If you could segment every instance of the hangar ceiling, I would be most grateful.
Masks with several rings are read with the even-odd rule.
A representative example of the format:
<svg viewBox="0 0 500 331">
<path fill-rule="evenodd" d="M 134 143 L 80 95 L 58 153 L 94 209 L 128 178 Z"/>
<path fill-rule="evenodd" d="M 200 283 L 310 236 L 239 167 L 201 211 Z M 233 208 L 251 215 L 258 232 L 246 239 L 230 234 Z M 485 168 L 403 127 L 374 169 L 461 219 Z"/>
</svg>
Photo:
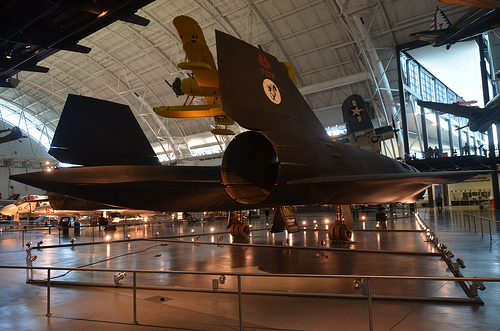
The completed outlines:
<svg viewBox="0 0 500 331">
<path fill-rule="evenodd" d="M 441 8 L 452 22 L 468 11 L 466 7 L 448 5 L 432 0 L 282 0 L 278 1 L 256 0 L 189 0 L 181 1 L 157 0 L 139 10 L 137 14 L 151 21 L 146 27 L 118 21 L 81 40 L 79 44 L 93 49 L 88 54 L 60 51 L 37 64 L 51 69 L 46 73 L 20 71 L 18 77 L 20 84 L 15 88 L 0 88 L 0 105 L 30 121 L 29 130 L 45 133 L 50 140 L 56 127 L 68 93 L 79 94 L 129 105 L 158 155 L 164 161 L 189 158 L 207 152 L 207 148 L 224 148 L 228 137 L 214 137 L 209 131 L 213 125 L 213 119 L 168 119 L 157 116 L 152 110 L 153 106 L 182 104 L 185 98 L 177 97 L 164 80 L 171 82 L 177 77 L 186 78 L 188 73 L 177 68 L 176 64 L 184 60 L 184 53 L 172 23 L 173 17 L 186 14 L 199 22 L 211 50 L 215 54 L 215 29 L 221 30 L 254 45 L 260 45 L 264 50 L 293 65 L 297 75 L 296 83 L 324 125 L 328 126 L 341 123 L 340 106 L 345 98 L 354 92 L 362 95 L 374 108 L 380 124 L 387 125 L 398 111 L 396 58 L 395 46 L 412 41 L 408 35 L 414 31 L 427 30 L 437 5 Z M 238 133 L 241 128 L 233 128 Z"/>
</svg>

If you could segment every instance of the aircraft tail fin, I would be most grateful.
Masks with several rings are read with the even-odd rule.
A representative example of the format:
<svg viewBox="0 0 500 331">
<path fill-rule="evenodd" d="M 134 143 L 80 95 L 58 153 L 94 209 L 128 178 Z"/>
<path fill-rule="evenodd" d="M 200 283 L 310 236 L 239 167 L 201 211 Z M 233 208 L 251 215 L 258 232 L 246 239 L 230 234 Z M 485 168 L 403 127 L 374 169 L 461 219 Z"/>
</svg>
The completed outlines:
<svg viewBox="0 0 500 331">
<path fill-rule="evenodd" d="M 155 165 L 160 163 L 156 155 L 128 106 L 98 99 L 69 94 L 52 141 L 49 154 L 62 162 L 86 166 L 113 165 Z"/>
<path fill-rule="evenodd" d="M 347 127 L 347 133 L 349 134 L 355 132 L 373 129 L 373 125 L 363 98 L 357 94 L 353 94 L 345 99 L 342 105 L 342 112 L 344 121 Z"/>
<path fill-rule="evenodd" d="M 431 19 L 430 30 L 432 31 L 448 29 L 452 25 L 451 23 L 443 11 L 436 7 L 436 11 L 432 20 Z"/>
<path fill-rule="evenodd" d="M 288 74 L 275 57 L 253 46 L 220 31 L 216 31 L 218 65 L 219 69 L 219 79 L 222 108 L 228 115 L 245 128 L 258 131 L 279 131 L 296 133 L 313 136 L 324 139 L 329 139 L 325 129 L 290 78 Z"/>
<path fill-rule="evenodd" d="M 430 25 L 430 29 L 426 31 L 422 31 L 410 34 L 409 36 L 414 39 L 419 40 L 426 41 L 430 43 L 431 45 L 436 46 L 436 40 L 451 32 L 453 28 L 451 23 L 446 16 L 443 11 L 436 7 L 436 11 L 431 21 Z"/>
</svg>

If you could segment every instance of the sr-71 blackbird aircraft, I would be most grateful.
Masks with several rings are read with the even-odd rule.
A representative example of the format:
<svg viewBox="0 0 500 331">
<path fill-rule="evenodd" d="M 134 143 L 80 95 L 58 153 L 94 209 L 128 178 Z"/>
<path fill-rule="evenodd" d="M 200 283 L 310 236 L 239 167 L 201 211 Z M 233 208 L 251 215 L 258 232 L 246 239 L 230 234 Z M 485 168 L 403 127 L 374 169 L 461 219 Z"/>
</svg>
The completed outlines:
<svg viewBox="0 0 500 331">
<path fill-rule="evenodd" d="M 430 42 L 433 46 L 437 47 L 445 45 L 448 50 L 451 45 L 459 41 L 466 40 L 486 31 L 496 28 L 500 25 L 500 5 L 499 1 L 493 0 L 440 0 L 441 2 L 451 4 L 473 7 L 456 22 L 452 24 L 443 12 L 437 8 L 434 17 L 431 22 L 430 30 L 410 34 L 411 38 Z"/>
<path fill-rule="evenodd" d="M 414 202 L 431 183 L 454 183 L 476 175 L 479 171 L 465 171 L 422 173 L 410 166 L 376 153 L 332 141 L 322 125 L 276 58 L 232 36 L 216 31 L 221 103 L 226 113 L 248 130 L 236 136 L 228 146 L 223 156 L 222 166 L 162 166 L 128 107 L 120 104 L 74 95 L 68 97 L 49 152 L 60 161 L 83 165 L 83 167 L 56 169 L 50 172 L 41 172 L 13 175 L 11 179 L 52 192 L 84 200 L 120 207 L 168 211 L 234 211 L 254 208 L 322 204 L 349 205 L 347 204 Z"/>
<path fill-rule="evenodd" d="M 492 124 L 500 122 L 500 93 L 487 103 L 484 108 L 467 106 L 456 104 L 447 104 L 417 100 L 417 104 L 425 108 L 432 109 L 437 111 L 451 114 L 457 116 L 467 118 L 469 123 L 467 125 L 471 131 L 481 132 L 485 132 L 490 128 Z"/>
</svg>

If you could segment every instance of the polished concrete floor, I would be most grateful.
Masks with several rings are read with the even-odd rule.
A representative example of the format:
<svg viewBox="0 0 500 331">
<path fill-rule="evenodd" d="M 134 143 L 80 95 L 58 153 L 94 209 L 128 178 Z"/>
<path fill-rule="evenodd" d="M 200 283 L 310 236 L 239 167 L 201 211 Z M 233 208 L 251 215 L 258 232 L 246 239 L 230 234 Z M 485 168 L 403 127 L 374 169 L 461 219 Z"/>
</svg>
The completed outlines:
<svg viewBox="0 0 500 331">
<path fill-rule="evenodd" d="M 408 211 L 399 210 L 388 220 L 388 230 L 377 231 L 373 213 L 360 213 L 355 220 L 356 230 L 350 243 L 331 242 L 328 238 L 326 227 L 332 223 L 332 213 L 302 213 L 297 216 L 302 231 L 292 234 L 271 234 L 264 218 L 252 220 L 252 236 L 247 240 L 233 240 L 226 231 L 224 221 L 207 221 L 195 223 L 164 221 L 138 225 L 118 225 L 116 232 L 82 227 L 79 236 L 70 229 L 68 235 L 51 228 L 29 227 L 25 232 L 0 224 L 0 266 L 26 266 L 26 243 L 43 241 L 40 249 L 31 249 L 35 267 L 92 268 L 112 270 L 117 272 L 51 270 L 50 309 L 52 317 L 47 317 L 47 271 L 34 270 L 31 284 L 26 283 L 26 269 L 1 269 L 0 296 L 0 330 L 37 330 L 136 330 L 164 328 L 174 330 L 239 330 L 238 279 L 230 274 L 361 275 L 454 277 L 447 264 Z M 243 329 L 251 330 L 370 330 L 368 300 L 353 286 L 354 278 L 331 279 L 242 276 L 241 314 Z M 391 280 L 371 280 L 374 330 L 500 330 L 500 283 L 486 283 L 486 290 L 478 293 L 484 305 L 471 302 L 459 283 L 448 281 Z M 419 215 L 456 257 L 464 260 L 466 268 L 460 270 L 465 277 L 500 277 L 500 226 L 445 210 L 419 209 Z M 214 274 L 137 274 L 136 324 L 134 323 L 133 276 L 129 271 L 119 285 L 114 285 L 114 277 L 120 270 L 156 270 L 203 272 Z M 458 206 L 455 210 L 492 218 L 492 210 Z M 227 281 L 214 290 L 212 282 L 225 274 Z"/>
</svg>

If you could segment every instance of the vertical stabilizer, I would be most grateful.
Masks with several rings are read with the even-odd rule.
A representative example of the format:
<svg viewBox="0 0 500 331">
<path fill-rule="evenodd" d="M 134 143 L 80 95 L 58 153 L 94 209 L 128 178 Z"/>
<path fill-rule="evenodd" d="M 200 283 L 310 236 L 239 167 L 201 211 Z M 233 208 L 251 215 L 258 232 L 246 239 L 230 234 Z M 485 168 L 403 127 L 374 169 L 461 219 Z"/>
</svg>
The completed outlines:
<svg viewBox="0 0 500 331">
<path fill-rule="evenodd" d="M 222 107 L 227 114 L 245 128 L 258 131 L 276 131 L 298 133 L 324 139 L 330 139 L 321 123 L 294 84 L 285 70 L 275 57 L 251 45 L 220 31 L 216 31 L 218 64 Z"/>
<path fill-rule="evenodd" d="M 343 118 L 346 125 L 348 134 L 355 132 L 373 129 L 373 125 L 370 117 L 367 111 L 367 108 L 363 99 L 359 94 L 353 94 L 344 100 L 342 107 Z"/>
<path fill-rule="evenodd" d="M 451 23 L 444 13 L 443 11 L 436 7 L 436 11 L 434 17 L 431 22 L 430 26 L 430 30 L 433 31 L 446 29 L 450 27 Z"/>
<path fill-rule="evenodd" d="M 121 104 L 77 95 L 69 94 L 52 141 L 49 154 L 62 162 L 86 166 L 113 165 L 154 165 L 161 164 L 129 107 Z"/>
</svg>

